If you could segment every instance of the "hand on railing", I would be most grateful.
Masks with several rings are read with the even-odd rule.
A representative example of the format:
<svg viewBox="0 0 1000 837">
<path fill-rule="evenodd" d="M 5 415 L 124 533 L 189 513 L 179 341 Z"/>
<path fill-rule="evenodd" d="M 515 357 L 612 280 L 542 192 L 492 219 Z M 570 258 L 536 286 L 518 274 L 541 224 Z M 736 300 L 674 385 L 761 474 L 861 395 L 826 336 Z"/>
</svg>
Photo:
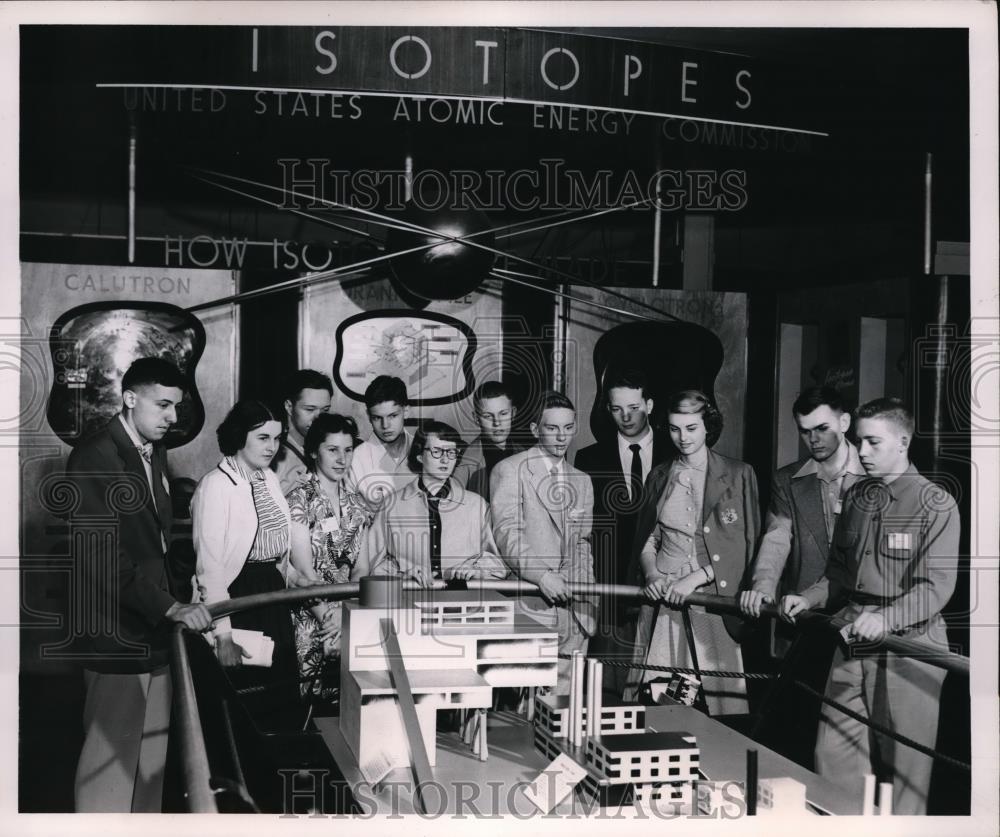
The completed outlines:
<svg viewBox="0 0 1000 837">
<path fill-rule="evenodd" d="M 189 629 L 201 632 L 208 630 L 212 625 L 212 618 L 206 606 L 200 603 L 186 604 L 176 602 L 165 612 L 165 617 L 174 622 L 180 623 Z"/>
<path fill-rule="evenodd" d="M 540 591 L 545 598 L 551 602 L 558 604 L 563 604 L 569 602 L 573 596 L 565 578 L 561 574 L 554 572 L 547 572 L 540 578 L 538 586 Z"/>
<path fill-rule="evenodd" d="M 772 597 L 762 592 L 751 590 L 741 592 L 739 600 L 740 610 L 745 615 L 758 619 L 761 615 L 761 607 L 765 604 L 773 604 L 774 601 Z"/>
<path fill-rule="evenodd" d="M 859 614 L 850 627 L 849 631 L 851 635 L 863 641 L 870 642 L 876 642 L 882 639 L 887 633 L 887 628 L 885 618 L 882 613 L 865 611 Z"/>
<path fill-rule="evenodd" d="M 433 576 L 429 573 L 425 572 L 423 568 L 418 566 L 413 566 L 409 572 L 409 577 L 413 579 L 420 587 L 426 588 L 430 588 L 434 586 L 435 580 Z"/>
<path fill-rule="evenodd" d="M 658 575 L 652 578 L 648 577 L 646 586 L 642 588 L 642 595 L 647 598 L 655 601 L 659 601 L 665 599 L 670 583 L 666 576 Z"/>
<path fill-rule="evenodd" d="M 666 603 L 672 607 L 677 608 L 683 607 L 689 596 L 697 590 L 699 586 L 707 583 L 705 573 L 699 569 L 669 583 L 667 587 L 665 598 Z"/>
<path fill-rule="evenodd" d="M 796 595 L 787 595 L 782 598 L 779 609 L 781 618 L 790 623 L 794 624 L 797 616 L 801 613 L 809 610 L 809 602 L 805 597 Z"/>
</svg>

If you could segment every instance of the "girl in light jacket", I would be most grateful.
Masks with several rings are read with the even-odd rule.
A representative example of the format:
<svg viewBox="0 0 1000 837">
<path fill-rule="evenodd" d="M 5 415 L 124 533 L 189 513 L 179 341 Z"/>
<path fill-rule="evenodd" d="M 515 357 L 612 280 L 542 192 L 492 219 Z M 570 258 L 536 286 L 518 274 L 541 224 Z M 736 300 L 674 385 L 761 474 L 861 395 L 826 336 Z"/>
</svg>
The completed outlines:
<svg viewBox="0 0 1000 837">
<path fill-rule="evenodd" d="M 489 506 L 480 495 L 465 489 L 451 477 L 466 445 L 455 429 L 442 422 L 426 419 L 416 432 L 408 457 L 408 466 L 415 476 L 412 482 L 387 497 L 370 527 L 359 565 L 359 575 L 385 573 L 409 576 L 425 587 L 431 587 L 436 580 L 487 578 L 506 578 L 507 570 L 494 540 Z"/>
<path fill-rule="evenodd" d="M 694 389 L 674 393 L 667 401 L 669 432 L 676 451 L 674 458 L 653 468 L 646 482 L 638 515 L 635 545 L 646 599 L 638 620 L 635 661 L 641 664 L 690 667 L 694 664 L 686 628 L 690 627 L 699 669 L 743 672 L 738 618 L 726 618 L 695 606 L 680 610 L 693 592 L 737 597 L 744 574 L 753 557 L 760 526 L 756 476 L 749 464 L 717 454 L 711 448 L 721 434 L 724 419 L 705 394 Z M 748 713 L 745 684 L 741 679 L 703 676 L 701 686 L 711 715 Z M 657 671 L 631 671 L 625 698 L 632 698 L 639 682 L 663 675 Z"/>
<path fill-rule="evenodd" d="M 200 480 L 192 502 L 193 538 L 196 554 L 196 600 L 210 604 L 222 600 L 285 589 L 289 569 L 290 513 L 276 476 L 268 467 L 278 448 L 283 426 L 279 417 L 260 401 L 241 400 L 232 408 L 216 432 L 223 460 Z M 299 714 L 296 659 L 292 621 L 288 607 L 279 605 L 245 611 L 217 620 L 214 630 L 215 652 L 235 688 L 272 684 L 265 690 L 244 696 L 243 703 L 262 729 L 282 729 L 296 726 Z M 248 651 L 233 639 L 232 628 L 261 631 L 275 643 L 270 668 L 244 664 Z"/>
</svg>

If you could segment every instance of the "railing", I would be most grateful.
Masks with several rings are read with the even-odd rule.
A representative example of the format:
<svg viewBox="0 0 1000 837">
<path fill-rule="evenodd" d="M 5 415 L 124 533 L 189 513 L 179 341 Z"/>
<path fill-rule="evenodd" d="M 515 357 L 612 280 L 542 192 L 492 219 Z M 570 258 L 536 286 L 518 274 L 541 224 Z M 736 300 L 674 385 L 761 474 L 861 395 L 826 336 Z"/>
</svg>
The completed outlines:
<svg viewBox="0 0 1000 837">
<path fill-rule="evenodd" d="M 316 598 L 338 600 L 357 597 L 360 587 L 359 583 L 348 583 L 296 588 L 254 595 L 235 600 L 226 600 L 210 605 L 209 610 L 213 618 L 276 603 L 293 604 Z M 870 646 L 884 648 L 900 655 L 919 658 L 922 662 L 965 676 L 969 675 L 969 658 L 918 642 L 889 634 Z M 572 592 L 578 594 L 633 598 L 643 598 L 641 587 L 633 585 L 603 584 L 572 582 L 567 585 Z M 537 585 L 521 580 L 474 579 L 465 582 L 468 588 L 501 592 L 534 594 L 538 592 Z M 687 604 L 703 606 L 712 613 L 742 615 L 736 597 L 693 593 L 687 597 Z M 814 611 L 806 611 L 797 615 L 796 621 L 826 624 L 830 629 L 839 631 L 850 622 Z M 777 605 L 761 605 L 761 615 L 771 618 L 781 618 Z M 402 590 L 413 591 L 423 589 L 414 581 L 402 581 Z M 446 582 L 435 582 L 431 589 L 446 589 Z"/>
<path fill-rule="evenodd" d="M 184 787 L 189 809 L 192 813 L 218 813 L 216 802 L 210 782 L 210 770 L 187 650 L 185 645 L 183 625 L 176 624 L 172 638 L 172 652 L 171 665 L 173 685 L 173 706 L 175 719 L 170 726 L 180 735 L 179 748 Z"/>
<path fill-rule="evenodd" d="M 179 733 L 181 760 L 189 808 L 194 813 L 218 812 L 215 797 L 210 785 L 210 771 L 182 628 L 178 624 L 173 637 L 174 708 L 177 715 L 176 727 Z M 235 613 L 275 604 L 295 605 L 314 599 L 340 600 L 358 597 L 360 589 L 358 582 L 294 588 L 221 601 L 207 606 L 214 620 Z M 964 676 L 969 676 L 969 658 L 918 642 L 889 634 L 876 643 L 868 644 L 872 649 L 883 648 L 899 655 L 918 658 L 922 662 Z M 571 582 L 567 585 L 573 594 L 634 598 L 643 598 L 641 587 L 633 585 L 601 584 Z M 538 585 L 519 580 L 474 579 L 465 582 L 468 589 L 511 593 L 534 594 L 538 592 Z M 693 593 L 686 600 L 687 604 L 701 606 L 712 613 L 742 615 L 736 597 Z M 846 620 L 812 611 L 797 614 L 796 622 L 811 622 L 838 631 L 848 624 Z M 762 617 L 781 618 L 777 605 L 762 605 Z M 413 581 L 403 580 L 400 588 L 406 592 L 425 589 Z M 448 585 L 444 582 L 436 582 L 428 589 L 445 589 Z"/>
</svg>

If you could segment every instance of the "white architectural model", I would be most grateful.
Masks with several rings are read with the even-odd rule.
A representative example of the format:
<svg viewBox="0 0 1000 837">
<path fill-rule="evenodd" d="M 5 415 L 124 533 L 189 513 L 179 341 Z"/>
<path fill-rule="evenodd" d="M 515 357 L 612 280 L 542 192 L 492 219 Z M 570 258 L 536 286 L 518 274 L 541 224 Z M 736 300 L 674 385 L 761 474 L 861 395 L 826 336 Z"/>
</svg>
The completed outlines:
<svg viewBox="0 0 1000 837">
<path fill-rule="evenodd" d="M 657 732 L 646 729 L 644 707 L 636 705 L 605 705 L 602 701 L 603 664 L 594 660 L 587 660 L 586 691 L 583 673 L 583 657 L 576 653 L 573 662 L 569 696 L 539 695 L 535 703 L 535 747 L 550 759 L 566 751 L 587 768 L 588 774 L 581 784 L 582 791 L 603 806 L 629 802 L 671 804 L 671 811 L 680 814 L 691 813 L 690 788 L 692 782 L 699 779 L 699 750 L 694 736 L 683 732 Z"/>
<path fill-rule="evenodd" d="M 485 709 L 493 706 L 492 689 L 497 686 L 555 686 L 558 635 L 521 612 L 515 613 L 515 600 L 494 592 L 431 590 L 400 594 L 398 580 L 389 601 L 344 604 L 342 643 L 340 728 L 363 773 L 372 763 L 388 769 L 410 765 L 410 750 L 404 729 L 396 687 L 390 674 L 381 622 L 390 618 L 395 628 L 429 763 L 435 764 L 436 714 L 439 709 Z"/>
<path fill-rule="evenodd" d="M 806 811 L 806 789 L 805 785 L 789 777 L 760 779 L 758 783 L 757 816 L 765 815 L 800 813 Z"/>
<path fill-rule="evenodd" d="M 391 769 L 413 765 L 420 783 L 429 781 L 436 758 L 436 712 L 441 709 L 477 710 L 465 723 L 464 738 L 484 761 L 487 756 L 485 711 L 493 705 L 493 687 L 555 687 L 558 643 L 557 634 L 515 607 L 517 601 L 490 591 L 424 590 L 403 593 L 399 578 L 371 577 L 361 580 L 361 603 L 345 602 L 342 626 L 340 729 L 363 774 L 375 783 Z M 686 732 L 647 730 L 645 707 L 634 704 L 603 704 L 603 663 L 573 653 L 569 695 L 536 694 L 534 701 L 534 747 L 551 760 L 565 753 L 587 769 L 578 789 L 602 806 L 651 803 L 676 815 L 692 814 L 692 804 L 707 813 L 744 798 L 745 782 L 702 782 L 696 737 Z M 756 814 L 763 815 L 808 811 L 804 785 L 790 778 L 768 778 L 757 781 Z M 682 677 L 670 683 L 676 699 L 688 697 L 693 685 Z M 756 752 L 748 750 L 748 775 L 756 781 Z M 387 647 L 398 648 L 398 655 L 390 658 Z M 892 811 L 887 792 L 883 811 Z"/>
<path fill-rule="evenodd" d="M 798 815 L 806 813 L 816 813 L 807 806 L 805 785 L 790 777 L 761 778 L 757 783 L 757 798 L 755 815 L 760 817 Z M 698 784 L 698 805 L 700 813 L 707 816 L 720 810 L 733 810 L 732 806 L 736 803 L 746 804 L 746 783 L 739 779 Z"/>
</svg>

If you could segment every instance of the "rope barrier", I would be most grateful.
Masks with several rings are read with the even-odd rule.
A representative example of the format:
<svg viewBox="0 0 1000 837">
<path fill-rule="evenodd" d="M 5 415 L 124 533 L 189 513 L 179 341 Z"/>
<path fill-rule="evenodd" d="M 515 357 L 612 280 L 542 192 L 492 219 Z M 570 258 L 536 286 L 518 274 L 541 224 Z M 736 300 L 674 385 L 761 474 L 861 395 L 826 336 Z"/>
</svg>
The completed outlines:
<svg viewBox="0 0 1000 837">
<path fill-rule="evenodd" d="M 765 680 L 775 679 L 777 675 L 768 673 L 752 672 L 718 671 L 687 667 L 641 664 L 606 658 L 594 657 L 605 665 L 614 667 L 674 673 L 691 674 L 698 676 L 726 678 Z M 562 659 L 572 659 L 571 655 L 559 654 L 558 657 Z"/>
<path fill-rule="evenodd" d="M 862 723 L 879 733 L 901 743 L 935 759 L 967 772 L 971 772 L 971 765 L 960 760 L 930 748 L 855 712 L 803 682 L 798 680 L 790 680 L 793 684 L 853 719 Z M 750 672 L 717 671 L 675 666 L 659 666 L 635 663 L 605 658 L 596 658 L 605 665 L 630 669 L 660 671 L 695 675 L 701 677 L 739 678 L 757 680 L 775 680 L 778 675 L 766 673 Z M 559 654 L 560 659 L 572 659 L 571 655 Z"/>
<path fill-rule="evenodd" d="M 895 740 L 923 754 L 942 761 L 966 772 L 971 772 L 971 765 L 935 750 L 911 739 L 851 710 L 803 682 L 798 680 L 791 680 L 793 684 L 800 688 L 846 715 L 864 724 L 879 733 Z"/>
</svg>

